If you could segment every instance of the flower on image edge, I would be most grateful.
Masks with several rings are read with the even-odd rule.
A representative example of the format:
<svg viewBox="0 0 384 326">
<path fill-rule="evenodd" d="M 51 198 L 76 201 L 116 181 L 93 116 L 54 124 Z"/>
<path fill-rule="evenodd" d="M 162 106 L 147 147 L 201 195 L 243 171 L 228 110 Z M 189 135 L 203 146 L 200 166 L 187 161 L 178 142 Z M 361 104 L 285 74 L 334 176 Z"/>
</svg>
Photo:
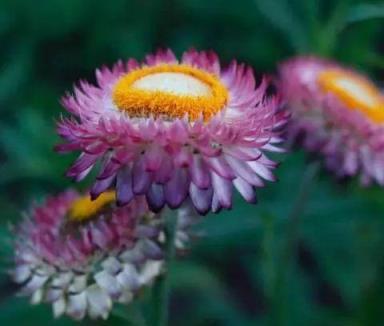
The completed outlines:
<svg viewBox="0 0 384 326">
<path fill-rule="evenodd" d="M 278 87 L 292 117 L 288 128 L 288 137 L 304 146 L 308 151 L 322 155 L 327 168 L 335 173 L 338 178 L 359 175 L 362 185 L 368 185 L 374 182 L 384 186 L 384 96 L 371 80 L 364 75 L 350 68 L 346 68 L 337 63 L 312 56 L 307 57 L 298 57 L 290 59 L 280 65 Z"/>
<path fill-rule="evenodd" d="M 162 248 L 165 239 L 163 217 L 150 212 L 143 197 L 137 197 L 124 207 L 115 208 L 115 193 L 111 191 L 104 193 L 92 202 L 89 195 L 81 195 L 73 190 L 69 190 L 58 195 L 47 198 L 44 203 L 33 208 L 15 230 L 15 266 L 11 272 L 14 281 L 21 285 L 20 295 L 30 296 L 33 304 L 48 302 L 52 304 L 54 316 L 58 317 L 65 314 L 75 319 L 81 319 L 88 315 L 92 318 L 107 318 L 115 302 L 126 304 L 130 302 L 140 289 L 151 284 L 154 280 L 165 269 Z M 192 214 L 190 210 L 184 208 L 179 210 L 179 214 L 175 242 L 176 248 L 184 249 L 189 239 L 188 229 L 195 221 L 196 214 Z"/>
<path fill-rule="evenodd" d="M 126 205 L 137 195 L 144 195 L 153 211 L 160 211 L 166 204 L 173 209 L 181 206 L 188 197 L 200 214 L 231 207 L 233 185 L 248 202 L 256 202 L 254 188 L 264 186 L 264 179 L 272 182 L 275 178 L 271 172 L 277 165 L 264 154 L 282 150 L 275 145 L 281 142 L 280 134 L 287 118 L 286 113 L 282 112 L 276 97 L 266 95 L 268 83 L 265 77 L 257 86 L 252 68 L 234 61 L 227 67 L 223 69 L 215 52 L 188 50 L 179 61 L 169 49 L 146 56 L 144 63 L 131 59 L 126 62 L 119 61 L 110 69 L 106 67 L 96 70 L 97 85 L 82 81 L 74 89 L 74 94 L 67 94 L 62 101 L 63 106 L 73 115 L 69 118 L 64 118 L 58 124 L 58 133 L 66 142 L 56 147 L 59 152 L 80 152 L 80 156 L 66 174 L 79 182 L 97 165 L 100 169 L 91 190 L 91 197 L 95 198 L 109 189 L 116 189 L 118 205 Z"/>
</svg>

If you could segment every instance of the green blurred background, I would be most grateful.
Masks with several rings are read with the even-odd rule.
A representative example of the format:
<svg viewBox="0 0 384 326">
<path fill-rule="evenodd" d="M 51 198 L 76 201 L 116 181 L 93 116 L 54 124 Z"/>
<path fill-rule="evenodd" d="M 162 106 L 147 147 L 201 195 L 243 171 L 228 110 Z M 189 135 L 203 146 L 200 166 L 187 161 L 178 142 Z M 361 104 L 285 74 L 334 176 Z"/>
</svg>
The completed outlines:
<svg viewBox="0 0 384 326">
<path fill-rule="evenodd" d="M 278 62 L 298 53 L 313 53 L 334 58 L 369 73 L 380 82 L 384 67 L 383 25 L 384 3 L 376 1 L 254 0 L 221 1 L 217 0 L 135 0 L 130 1 L 74 0 L 27 1 L 15 0 L 0 0 L 0 204 L 2 221 L 0 232 L 3 274 L 0 279 L 0 325 L 72 325 L 77 324 L 65 318 L 53 322 L 49 306 L 30 307 L 27 300 L 13 297 L 14 288 L 7 278 L 6 270 L 11 266 L 8 225 L 20 219 L 20 211 L 27 208 L 31 201 L 61 190 L 71 184 L 62 175 L 74 156 L 59 156 L 51 150 L 58 141 L 53 125 L 62 112 L 58 99 L 80 78 L 93 79 L 94 68 L 130 57 L 141 58 L 158 47 L 170 47 L 178 54 L 191 47 L 215 50 L 225 63 L 235 58 L 253 65 L 258 73 L 273 73 Z M 173 263 L 170 269 L 172 292 L 170 308 L 171 325 L 229 325 L 384 325 L 384 191 L 376 187 L 361 190 L 356 181 L 340 184 L 322 171 L 297 199 L 302 181 L 313 171 L 305 172 L 308 160 L 304 153 L 297 152 L 277 158 L 283 162 L 278 171 L 279 182 L 258 191 L 260 203 L 256 206 L 247 205 L 237 196 L 233 211 L 207 217 L 197 230 L 205 235 L 191 246 L 190 252 Z M 148 290 L 128 309 L 117 308 L 109 322 L 83 321 L 81 325 L 139 325 L 142 312 L 145 316 L 153 303 Z"/>
</svg>

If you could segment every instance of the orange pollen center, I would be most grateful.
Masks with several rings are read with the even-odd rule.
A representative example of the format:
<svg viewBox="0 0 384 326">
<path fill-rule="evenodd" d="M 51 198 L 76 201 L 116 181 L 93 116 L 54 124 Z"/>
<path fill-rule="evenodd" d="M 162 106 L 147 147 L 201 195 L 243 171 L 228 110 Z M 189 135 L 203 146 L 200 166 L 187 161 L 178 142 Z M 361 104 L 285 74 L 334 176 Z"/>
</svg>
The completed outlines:
<svg viewBox="0 0 384 326">
<path fill-rule="evenodd" d="M 70 207 L 68 216 L 70 221 L 75 222 L 82 222 L 90 219 L 108 205 L 115 201 L 115 191 L 109 191 L 104 193 L 103 193 L 96 199 L 92 201 L 89 195 L 82 196 L 73 202 L 71 207 Z"/>
<path fill-rule="evenodd" d="M 120 111 L 125 111 L 130 117 L 148 117 L 181 118 L 187 115 L 190 120 L 195 120 L 202 116 L 206 121 L 224 108 L 228 100 L 228 91 L 216 75 L 207 72 L 188 65 L 165 64 L 155 66 L 145 67 L 130 72 L 120 78 L 114 87 L 112 97 L 114 102 Z"/>
<path fill-rule="evenodd" d="M 351 72 L 333 69 L 326 70 L 319 74 L 318 78 L 318 82 L 323 91 L 331 93 L 335 95 L 350 109 L 360 111 L 373 121 L 379 123 L 384 122 L 384 97 L 376 86 L 369 80 L 364 77 Z"/>
</svg>

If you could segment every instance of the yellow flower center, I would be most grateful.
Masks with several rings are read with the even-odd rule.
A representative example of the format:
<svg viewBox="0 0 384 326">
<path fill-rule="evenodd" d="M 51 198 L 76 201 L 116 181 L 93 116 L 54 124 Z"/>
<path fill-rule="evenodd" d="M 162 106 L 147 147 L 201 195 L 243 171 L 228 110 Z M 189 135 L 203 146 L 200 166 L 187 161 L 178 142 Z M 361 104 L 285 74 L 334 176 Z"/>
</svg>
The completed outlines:
<svg viewBox="0 0 384 326">
<path fill-rule="evenodd" d="M 83 196 L 74 201 L 72 205 L 69 210 L 69 220 L 73 222 L 83 222 L 91 218 L 98 213 L 108 205 L 115 201 L 115 191 L 109 191 L 103 193 L 96 199 L 92 201 L 89 195 Z"/>
<path fill-rule="evenodd" d="M 384 122 L 384 97 L 376 86 L 370 81 L 364 77 L 350 72 L 333 69 L 326 70 L 319 74 L 318 81 L 320 86 L 324 91 L 333 93 L 335 95 L 350 109 L 357 110 L 363 113 L 374 122 Z"/>
<path fill-rule="evenodd" d="M 186 65 L 173 65 L 164 64 L 155 66 L 141 68 L 128 73 L 120 78 L 114 87 L 112 96 L 114 102 L 119 109 L 126 112 L 132 117 L 146 117 L 151 116 L 155 117 L 176 118 L 181 118 L 188 114 L 189 120 L 195 120 L 201 116 L 206 120 L 210 118 L 221 110 L 226 104 L 228 100 L 228 90 L 221 82 L 218 77 L 205 71 Z"/>
</svg>

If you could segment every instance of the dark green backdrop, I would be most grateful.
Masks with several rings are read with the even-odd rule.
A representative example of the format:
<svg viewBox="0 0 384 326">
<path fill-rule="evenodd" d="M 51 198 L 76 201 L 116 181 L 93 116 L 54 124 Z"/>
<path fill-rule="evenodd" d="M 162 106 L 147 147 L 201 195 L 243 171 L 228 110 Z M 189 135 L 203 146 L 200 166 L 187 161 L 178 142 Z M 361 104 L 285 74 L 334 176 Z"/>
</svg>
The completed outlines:
<svg viewBox="0 0 384 326">
<path fill-rule="evenodd" d="M 8 225 L 20 219 L 20 211 L 27 208 L 31 201 L 61 190 L 71 184 L 62 176 L 73 156 L 58 156 L 51 149 L 58 140 L 54 131 L 54 122 L 62 112 L 58 100 L 80 78 L 92 79 L 94 69 L 103 64 L 111 64 L 118 59 L 139 58 L 158 47 L 172 47 L 178 54 L 190 47 L 216 50 L 225 63 L 235 58 L 253 65 L 258 73 L 273 73 L 279 61 L 299 53 L 313 53 L 334 58 L 369 73 L 381 83 L 384 64 L 383 29 L 384 3 L 347 0 L 330 1 L 302 0 L 162 0 L 111 1 L 93 0 L 58 0 L 42 1 L 0 0 L 0 186 L 2 275 L 0 279 L 0 324 L 5 325 L 53 325 L 49 306 L 30 307 L 27 300 L 13 297 L 14 288 L 8 281 L 6 272 L 11 265 Z M 198 229 L 206 236 L 194 243 L 189 254 L 179 258 L 170 268 L 172 288 L 171 325 L 197 325 L 384 325 L 384 190 L 377 188 L 361 189 L 355 181 L 339 184 L 323 171 L 304 195 L 297 198 L 308 160 L 303 152 L 279 156 L 282 164 L 278 171 L 280 181 L 258 191 L 260 204 L 251 207 L 237 197 L 233 211 L 207 217 Z M 152 304 L 149 290 L 127 311 L 119 307 L 108 322 L 83 321 L 83 325 L 136 325 L 140 310 L 147 312 Z M 54 325 L 71 325 L 76 323 L 62 318 Z M 302 213 L 290 219 L 294 209 Z"/>
</svg>

